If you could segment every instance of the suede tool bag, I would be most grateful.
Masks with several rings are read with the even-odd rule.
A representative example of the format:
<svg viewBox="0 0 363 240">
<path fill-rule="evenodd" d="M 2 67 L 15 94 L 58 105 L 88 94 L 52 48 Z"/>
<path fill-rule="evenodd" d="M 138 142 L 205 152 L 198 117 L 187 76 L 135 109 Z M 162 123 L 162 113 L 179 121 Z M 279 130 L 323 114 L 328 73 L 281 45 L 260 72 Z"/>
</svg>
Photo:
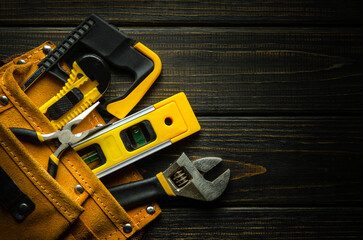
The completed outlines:
<svg viewBox="0 0 363 240">
<path fill-rule="evenodd" d="M 65 84 L 49 74 L 45 73 L 24 93 L 20 86 L 38 69 L 37 65 L 45 56 L 42 50 L 45 45 L 55 47 L 53 43 L 47 42 L 40 46 L 12 60 L 0 68 L 0 185 L 0 239 L 125 239 L 130 237 L 159 215 L 160 209 L 156 203 L 151 203 L 131 210 L 125 211 L 108 191 L 107 187 L 141 179 L 141 176 L 135 168 L 129 167 L 116 172 L 110 176 L 106 176 L 101 182 L 73 149 L 69 148 L 61 155 L 56 179 L 52 178 L 46 171 L 49 157 L 57 148 L 54 141 L 48 141 L 41 143 L 16 138 L 8 127 L 14 127 L 30 129 L 42 133 L 50 133 L 56 130 L 38 108 L 57 93 Z M 94 110 L 75 130 L 80 132 L 104 123 L 103 118 Z M 145 209 L 151 205 L 155 207 L 155 213 L 148 214 Z"/>
</svg>

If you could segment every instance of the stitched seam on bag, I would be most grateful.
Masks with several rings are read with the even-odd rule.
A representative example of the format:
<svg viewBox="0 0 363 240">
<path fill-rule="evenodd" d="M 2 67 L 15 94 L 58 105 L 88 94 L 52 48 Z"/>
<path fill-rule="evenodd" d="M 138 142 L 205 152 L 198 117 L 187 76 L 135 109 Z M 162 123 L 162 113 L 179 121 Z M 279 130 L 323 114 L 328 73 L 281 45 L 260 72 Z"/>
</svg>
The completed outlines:
<svg viewBox="0 0 363 240">
<path fill-rule="evenodd" d="M 127 179 L 129 182 L 130 182 L 134 180 L 135 179 L 137 179 L 138 175 L 137 177 L 135 171 L 132 171 L 132 175 L 133 179 L 132 180 L 128 174 Z M 142 213 L 143 209 L 141 209 L 138 213 L 131 217 L 133 219 L 138 216 L 138 215 Z M 140 221 L 135 224 L 138 225 Z"/>
<path fill-rule="evenodd" d="M 92 192 L 92 193 L 102 205 L 104 208 L 111 216 L 119 225 L 120 228 L 121 226 L 121 224 L 119 219 L 115 217 L 107 207 L 98 196 L 98 195 L 91 187 L 87 182 L 77 170 L 74 166 L 70 161 L 68 158 L 67 161 L 70 165 L 75 171 L 85 184 Z"/>
<path fill-rule="evenodd" d="M 41 52 L 39 51 L 43 48 L 39 48 L 38 50 L 31 54 L 29 54 L 29 56 L 25 59 L 28 59 L 35 55 L 36 53 Z M 1 73 L 0 71 L 0 74 L 2 74 L 9 68 L 4 69 Z M 34 62 L 33 63 L 33 64 L 38 62 L 42 60 L 40 59 Z"/>
<path fill-rule="evenodd" d="M 146 215 L 135 224 L 138 226 L 139 226 L 139 225 L 142 221 L 148 217 L 152 216 L 148 214 Z M 145 209 L 141 209 L 143 210 L 140 210 L 137 214 L 132 217 L 134 218 L 138 216 L 138 215 L 145 211 L 146 214 L 146 210 Z M 105 238 L 105 240 L 110 239 L 108 238 L 112 237 L 112 235 L 116 233 L 118 230 L 115 231 L 109 235 L 109 236 Z M 126 238 L 120 238 L 119 236 L 118 240 L 124 239 Z"/>
<path fill-rule="evenodd" d="M 105 204 L 102 201 L 98 196 L 98 195 L 81 175 L 70 161 L 67 158 L 67 161 L 79 176 L 82 180 L 89 188 L 92 192 L 93 196 L 94 195 L 104 208 L 111 216 L 119 225 L 120 228 L 121 226 L 121 224 L 119 219 L 115 217 Z M 92 113 L 93 119 L 95 119 L 97 124 L 96 125 L 100 123 L 95 114 L 96 113 Z M 96 124 L 92 123 L 92 118 L 89 118 L 89 121 L 92 126 L 96 126 L 94 125 Z M 119 231 L 120 230 L 116 230 L 109 236 L 111 236 L 115 233 Z M 108 238 L 107 236 L 106 239 Z"/>
<path fill-rule="evenodd" d="M 38 50 L 28 56 L 26 59 L 28 59 L 42 50 L 42 48 L 39 48 Z M 40 61 L 39 59 L 38 62 Z"/>
<path fill-rule="evenodd" d="M 132 175 L 133 179 L 129 177 L 132 177 L 129 175 L 126 176 L 127 181 L 133 181 L 133 180 L 138 178 L 138 176 L 137 176 L 135 171 L 132 171 Z M 146 210 L 145 209 L 141 209 L 140 211 L 130 218 L 133 220 L 144 211 L 146 212 Z M 150 216 L 152 216 L 148 214 L 146 215 L 136 223 L 136 224 L 138 227 L 140 223 L 146 218 Z"/>
<path fill-rule="evenodd" d="M 104 238 L 106 239 L 104 240 L 110 239 L 108 238 L 112 237 L 112 235 L 113 235 L 117 232 L 119 231 L 117 230 L 113 232 L 108 236 Z M 126 237 L 120 238 L 122 237 L 118 237 L 118 240 L 126 239 Z"/>
<path fill-rule="evenodd" d="M 82 195 L 81 193 L 76 199 L 75 201 L 78 202 L 78 201 Z"/>
<path fill-rule="evenodd" d="M 8 89 L 5 85 L 4 76 L 2 76 L 2 84 L 4 88 L 4 90 L 6 90 L 7 91 L 9 95 L 8 96 L 16 103 L 13 105 L 17 105 L 23 112 L 28 118 L 28 119 L 32 121 L 39 131 L 40 130 L 42 133 L 43 131 L 39 126 L 27 112 L 19 103 L 16 99 L 16 98 L 13 97 Z M 39 61 L 36 61 L 32 64 L 35 64 L 41 60 L 37 60 Z"/>
<path fill-rule="evenodd" d="M 55 199 L 53 195 L 46 190 L 46 189 L 33 174 L 29 170 L 24 164 L 22 161 L 17 158 L 17 157 L 3 141 L 0 141 L 1 143 L 8 151 L 13 157 L 13 158 L 17 160 L 18 165 L 26 171 L 28 176 L 30 176 L 40 187 L 43 191 L 45 193 L 53 200 L 53 202 L 61 208 L 63 212 L 69 216 L 72 221 L 76 218 L 71 216 L 73 215 Z M 11 94 L 7 87 L 5 85 L 4 76 L 2 76 L 2 84 L 4 88 L 8 93 L 10 98 L 12 98 L 16 104 L 28 117 L 34 124 L 37 128 L 43 132 L 41 128 L 38 125 L 30 116 L 24 109 Z M 28 56 L 26 59 L 29 59 L 41 50 L 39 47 L 38 51 L 36 51 Z M 33 62 L 33 64 L 35 64 L 41 61 L 40 59 L 38 60 Z M 0 73 L 0 75 L 5 73 L 6 69 Z"/>
<path fill-rule="evenodd" d="M 94 194 L 96 197 L 106 210 L 119 225 L 120 228 L 121 226 L 121 224 L 119 219 L 114 216 L 108 208 L 102 201 L 95 192 Z"/>
<path fill-rule="evenodd" d="M 135 218 L 142 213 L 143 211 L 147 212 L 146 211 L 145 209 L 141 209 L 137 214 L 132 217 L 133 220 Z M 146 215 L 135 224 L 138 226 L 139 226 L 139 224 L 147 217 L 151 215 L 148 214 Z M 136 172 L 134 170 L 133 172 L 133 177 L 136 178 L 139 176 L 136 176 Z"/>
<path fill-rule="evenodd" d="M 67 161 L 70 165 L 75 171 L 77 174 L 82 180 L 85 184 L 92 192 L 93 195 L 94 193 L 94 191 L 85 179 L 83 176 L 82 178 L 82 176 L 74 166 L 68 158 L 67 157 Z"/>
<path fill-rule="evenodd" d="M 90 118 L 88 119 L 91 125 L 94 127 L 99 124 L 101 124 L 101 123 L 98 119 L 95 113 L 92 111 L 92 115 L 93 119 L 97 120 L 96 121 L 96 124 L 93 124 L 92 122 L 92 118 Z"/>
<path fill-rule="evenodd" d="M 11 150 L 6 144 L 5 142 L 1 141 L 0 142 L 1 144 L 13 158 L 17 162 L 19 167 L 23 168 L 27 173 L 27 175 L 31 177 L 41 188 L 53 201 L 53 202 L 57 205 L 73 220 L 76 218 L 71 216 L 73 215 L 72 214 L 56 200 L 52 194 L 48 192 L 45 188 L 38 180 L 29 170 L 24 164 Z"/>
<path fill-rule="evenodd" d="M 144 218 L 145 220 L 146 218 L 151 216 L 152 215 L 147 214 L 135 224 L 137 225 L 138 227 L 140 223 L 143 222 Z M 139 213 L 134 216 L 135 217 L 136 217 L 140 214 L 145 211 L 146 214 L 146 210 L 144 209 L 142 209 Z"/>
</svg>

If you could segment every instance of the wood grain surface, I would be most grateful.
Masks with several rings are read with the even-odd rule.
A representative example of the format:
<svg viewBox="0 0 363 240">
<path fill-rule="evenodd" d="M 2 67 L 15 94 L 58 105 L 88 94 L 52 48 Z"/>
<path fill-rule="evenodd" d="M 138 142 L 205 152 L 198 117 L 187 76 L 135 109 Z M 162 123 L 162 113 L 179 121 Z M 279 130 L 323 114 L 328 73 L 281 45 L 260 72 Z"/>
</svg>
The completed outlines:
<svg viewBox="0 0 363 240">
<path fill-rule="evenodd" d="M 211 180 L 227 168 L 231 168 L 231 181 L 224 195 L 215 202 L 207 203 L 184 199 L 166 199 L 159 201 L 164 213 L 147 228 L 145 239 L 361 239 L 363 212 L 363 48 L 363 2 L 350 0 L 316 1 L 240 1 L 236 0 L 218 1 L 68 1 L 18 1 L 2 0 L 0 4 L 0 58 L 29 50 L 48 40 L 57 44 L 90 13 L 97 13 L 133 38 L 143 43 L 159 55 L 163 64 L 163 73 L 135 109 L 139 110 L 181 91 L 185 92 L 201 124 L 202 131 L 136 163 L 144 177 L 150 177 L 165 169 L 184 151 L 192 160 L 207 156 L 217 156 L 224 159 L 223 164 L 205 178 Z M 132 78 L 114 73 L 112 83 L 105 97 L 114 97 L 129 86 Z"/>
<path fill-rule="evenodd" d="M 363 28 L 342 29 L 312 28 L 304 29 L 294 28 L 148 28 L 120 28 L 127 34 L 143 43 L 159 55 L 163 64 L 163 72 L 146 98 L 142 101 L 138 110 L 181 91 L 185 91 L 196 113 L 203 116 L 248 115 L 252 116 L 269 114 L 278 115 L 330 115 L 361 114 L 363 109 L 363 81 L 361 81 L 363 74 L 362 63 L 363 47 L 361 43 L 363 36 Z M 30 29 L 8 28 L 0 28 L 0 44 L 7 46 L 0 55 L 3 58 L 18 51 L 26 51 L 47 40 L 58 43 L 71 32 L 71 28 L 34 28 Z M 121 91 L 125 91 L 131 82 L 131 79 L 125 79 L 116 75 L 106 97 L 114 97 Z"/>
<path fill-rule="evenodd" d="M 181 209 L 171 208 L 164 211 L 161 217 L 151 224 L 152 231 L 147 232 L 146 239 L 361 239 L 362 213 L 362 208 L 348 208 L 335 209 L 327 208 L 251 208 L 240 208 L 198 209 L 192 208 Z M 334 215 L 330 214 L 334 209 Z"/>
<path fill-rule="evenodd" d="M 179 0 L 145 1 L 141 0 L 127 1 L 118 0 L 114 1 L 104 1 L 98 0 L 86 1 L 82 0 L 76 1 L 63 0 L 53 1 L 25 1 L 4 0 L 0 1 L 0 25 L 13 25 L 28 26 L 41 25 L 45 26 L 54 25 L 76 25 L 91 13 L 96 13 L 115 24 L 130 25 L 222 25 L 269 25 L 273 24 L 286 25 L 296 24 L 326 25 L 362 25 L 361 2 L 352 0 L 314 1 L 315 0 L 295 1 L 278 0 L 274 1 L 265 0 L 251 1 L 227 0 L 211 1 Z"/>
<path fill-rule="evenodd" d="M 357 118 L 353 119 L 345 117 L 233 117 L 224 118 L 201 117 L 200 120 L 202 131 L 174 145 L 139 162 L 138 167 L 146 178 L 158 173 L 158 169 L 166 169 L 172 161 L 176 160 L 183 151 L 192 159 L 196 159 L 206 156 L 218 156 L 224 159 L 223 165 L 217 169 L 217 175 L 227 168 L 231 168 L 231 180 L 230 185 L 220 200 L 207 205 L 221 207 L 260 206 L 361 206 L 363 202 L 362 169 L 363 139 L 361 134 L 363 130 L 363 118 Z M 206 203 L 197 203 L 183 199 L 167 200 L 161 202 L 162 206 L 175 207 L 180 205 L 193 204 L 197 207 L 203 207 Z"/>
</svg>

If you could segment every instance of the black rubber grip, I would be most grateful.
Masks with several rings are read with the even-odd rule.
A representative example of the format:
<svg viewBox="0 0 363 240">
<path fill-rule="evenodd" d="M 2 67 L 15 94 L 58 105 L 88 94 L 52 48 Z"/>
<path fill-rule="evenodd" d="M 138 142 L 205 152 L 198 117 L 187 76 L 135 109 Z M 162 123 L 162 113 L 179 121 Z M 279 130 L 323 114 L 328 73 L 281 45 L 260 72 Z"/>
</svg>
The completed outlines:
<svg viewBox="0 0 363 240">
<path fill-rule="evenodd" d="M 55 178 L 57 173 L 58 166 L 50 157 L 49 160 L 47 171 L 53 178 Z"/>
<path fill-rule="evenodd" d="M 33 141 L 41 141 L 38 138 L 37 133 L 35 131 L 23 128 L 10 128 L 10 129 L 17 138 L 22 140 Z"/>
<path fill-rule="evenodd" d="M 83 95 L 81 91 L 77 88 L 74 88 L 47 109 L 49 115 L 52 120 L 57 120 L 65 114 L 70 110 L 78 103 L 83 99 Z"/>
<path fill-rule="evenodd" d="M 147 179 L 129 183 L 113 187 L 108 189 L 115 198 L 120 204 L 123 208 L 127 209 L 142 205 L 143 204 L 164 196 L 167 196 L 157 177 L 155 175 L 154 177 Z"/>
</svg>

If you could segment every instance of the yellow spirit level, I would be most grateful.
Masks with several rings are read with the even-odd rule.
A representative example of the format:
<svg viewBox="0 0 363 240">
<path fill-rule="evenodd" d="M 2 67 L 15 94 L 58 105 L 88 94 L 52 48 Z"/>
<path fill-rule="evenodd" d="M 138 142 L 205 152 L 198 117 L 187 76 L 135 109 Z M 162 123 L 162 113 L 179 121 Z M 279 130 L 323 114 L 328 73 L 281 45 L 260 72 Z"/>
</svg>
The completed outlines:
<svg viewBox="0 0 363 240">
<path fill-rule="evenodd" d="M 185 94 L 182 92 L 116 122 L 87 139 L 72 146 L 92 169 L 95 174 L 100 178 L 121 168 L 164 148 L 200 130 L 200 126 L 196 117 L 187 99 Z"/>
</svg>

